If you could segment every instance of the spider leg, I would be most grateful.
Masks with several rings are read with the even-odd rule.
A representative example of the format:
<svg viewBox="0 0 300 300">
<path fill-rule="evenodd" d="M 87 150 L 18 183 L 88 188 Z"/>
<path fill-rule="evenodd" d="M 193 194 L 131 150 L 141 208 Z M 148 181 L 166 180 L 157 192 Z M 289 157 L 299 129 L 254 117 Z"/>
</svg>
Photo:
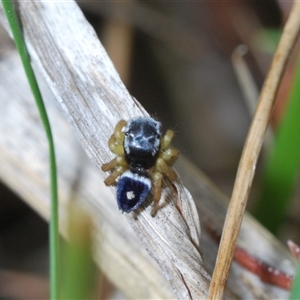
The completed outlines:
<svg viewBox="0 0 300 300">
<path fill-rule="evenodd" d="M 122 120 L 118 122 L 115 128 L 114 132 L 109 139 L 108 144 L 110 149 L 114 154 L 119 155 L 123 155 L 124 153 L 123 143 L 124 141 L 125 135 L 123 131 L 122 133 L 122 129 L 125 125 L 126 127 L 127 122 L 123 120 Z"/>
<path fill-rule="evenodd" d="M 124 156 L 117 156 L 109 162 L 103 165 L 101 168 L 103 171 L 107 171 L 111 170 L 115 168 L 115 169 L 112 174 L 105 179 L 105 184 L 109 186 L 110 185 L 114 184 L 117 177 L 124 173 L 128 168 L 128 165 L 126 161 Z"/>
<path fill-rule="evenodd" d="M 126 121 L 122 120 L 120 121 L 119 121 L 115 128 L 114 132 L 109 139 L 108 142 L 109 149 L 114 153 L 118 155 L 123 155 L 124 153 L 123 143 L 124 141 L 125 136 L 124 132 L 122 132 L 123 127 L 127 125 Z"/>
<path fill-rule="evenodd" d="M 124 153 L 124 149 L 123 144 L 125 136 L 126 135 L 122 132 L 116 132 L 118 133 L 114 133 L 110 138 L 108 144 L 110 149 L 114 154 L 119 155 L 123 155 Z"/>
<path fill-rule="evenodd" d="M 177 159 L 179 155 L 179 151 L 177 149 L 173 148 L 169 149 L 168 149 L 161 154 L 161 158 L 168 164 L 166 165 L 172 166 Z"/>
<path fill-rule="evenodd" d="M 121 132 L 122 128 L 126 126 L 127 124 L 128 123 L 124 120 L 120 120 L 116 125 L 114 131 L 114 133 L 119 132 Z"/>
<path fill-rule="evenodd" d="M 117 178 L 118 177 L 122 174 L 128 169 L 128 165 L 125 159 L 124 154 L 124 149 L 123 145 L 125 136 L 125 133 L 121 131 L 127 124 L 127 122 L 123 120 L 120 120 L 115 127 L 114 132 L 109 139 L 108 144 L 110 149 L 113 153 L 117 155 L 116 157 L 109 162 L 103 165 L 101 168 L 104 171 L 109 171 L 113 169 L 114 169 L 111 175 L 106 178 L 104 182 L 107 186 L 114 184 Z"/>
<path fill-rule="evenodd" d="M 111 162 L 106 163 L 101 167 L 102 171 L 108 171 L 118 166 L 122 166 L 128 168 L 128 165 L 124 157 L 125 156 L 118 156 L 116 157 L 110 161 Z"/>
<path fill-rule="evenodd" d="M 167 148 L 171 143 L 172 140 L 174 136 L 174 132 L 171 130 L 167 130 L 166 134 L 161 138 L 161 149 L 163 150 Z"/>
<path fill-rule="evenodd" d="M 160 174 L 165 174 L 171 181 L 175 181 L 177 179 L 177 175 L 176 174 L 172 169 L 173 168 L 169 167 L 165 160 L 162 158 L 158 158 L 156 162 L 155 168 L 157 172 L 162 173 Z"/>
<path fill-rule="evenodd" d="M 165 135 L 161 139 L 161 151 L 153 169 L 153 172 L 151 176 L 152 181 L 153 185 L 152 189 L 153 201 L 153 205 L 151 214 L 154 216 L 156 212 L 159 201 L 161 197 L 162 185 L 163 176 L 165 175 L 169 180 L 173 181 L 177 179 L 177 175 L 171 167 L 178 157 L 179 153 L 177 149 L 173 149 L 173 148 L 165 150 L 170 144 L 173 138 L 174 134 L 173 130 L 168 130 Z"/>
<path fill-rule="evenodd" d="M 156 213 L 158 204 L 161 197 L 161 188 L 163 176 L 160 172 L 156 172 L 151 176 L 152 180 L 153 188 L 152 186 L 153 204 L 151 214 L 153 217 Z"/>
<path fill-rule="evenodd" d="M 127 168 L 123 166 L 120 166 L 116 167 L 112 174 L 105 179 L 104 183 L 108 186 L 113 185 L 115 182 L 117 177 L 118 177 L 122 174 L 127 170 Z"/>
</svg>

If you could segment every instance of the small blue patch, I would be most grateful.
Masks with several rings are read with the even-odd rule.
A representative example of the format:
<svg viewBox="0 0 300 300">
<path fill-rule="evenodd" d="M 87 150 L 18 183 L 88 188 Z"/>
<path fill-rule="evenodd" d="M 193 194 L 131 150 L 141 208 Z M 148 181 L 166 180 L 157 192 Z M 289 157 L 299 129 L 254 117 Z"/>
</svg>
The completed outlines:
<svg viewBox="0 0 300 300">
<path fill-rule="evenodd" d="M 119 179 L 117 189 L 117 202 L 120 210 L 127 213 L 136 209 L 144 202 L 149 193 L 151 189 L 151 180 L 148 178 L 140 175 L 136 173 L 132 173 L 131 171 L 127 171 L 123 173 Z"/>
</svg>

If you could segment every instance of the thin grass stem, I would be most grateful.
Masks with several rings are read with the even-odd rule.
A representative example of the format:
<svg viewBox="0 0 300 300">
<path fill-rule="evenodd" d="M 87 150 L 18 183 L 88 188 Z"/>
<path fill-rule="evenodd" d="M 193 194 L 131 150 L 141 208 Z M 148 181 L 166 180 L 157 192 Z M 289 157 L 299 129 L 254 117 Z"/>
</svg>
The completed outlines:
<svg viewBox="0 0 300 300">
<path fill-rule="evenodd" d="M 59 254 L 58 211 L 58 204 L 57 181 L 56 169 L 55 148 L 50 125 L 46 110 L 30 61 L 30 59 L 19 22 L 14 7 L 12 0 L 2 0 L 2 5 L 10 26 L 18 52 L 19 52 L 27 78 L 38 108 L 39 112 L 46 134 L 48 140 L 49 148 L 50 175 L 51 195 L 51 218 L 49 230 L 50 244 L 50 299 L 59 299 L 59 290 L 58 286 L 59 282 Z"/>
</svg>

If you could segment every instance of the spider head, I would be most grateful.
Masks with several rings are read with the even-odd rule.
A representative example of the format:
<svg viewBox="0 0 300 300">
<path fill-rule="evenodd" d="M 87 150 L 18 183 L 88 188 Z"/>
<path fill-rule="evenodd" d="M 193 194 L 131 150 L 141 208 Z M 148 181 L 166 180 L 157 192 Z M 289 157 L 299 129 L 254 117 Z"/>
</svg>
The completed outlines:
<svg viewBox="0 0 300 300">
<path fill-rule="evenodd" d="M 132 169 L 149 169 L 154 165 L 158 155 L 160 149 L 161 127 L 161 123 L 151 118 L 138 118 L 131 120 L 125 130 L 125 135 L 124 146 L 126 159 Z"/>
</svg>

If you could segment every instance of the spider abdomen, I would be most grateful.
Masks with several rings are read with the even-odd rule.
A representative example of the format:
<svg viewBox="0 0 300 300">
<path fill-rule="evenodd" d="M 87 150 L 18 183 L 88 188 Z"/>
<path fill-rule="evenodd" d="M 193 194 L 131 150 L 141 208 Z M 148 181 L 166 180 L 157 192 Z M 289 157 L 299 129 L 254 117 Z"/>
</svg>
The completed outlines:
<svg viewBox="0 0 300 300">
<path fill-rule="evenodd" d="M 136 209 L 143 203 L 150 192 L 151 188 L 151 181 L 149 178 L 130 171 L 126 171 L 119 179 L 118 183 L 117 192 L 117 201 L 119 209 L 127 213 Z"/>
</svg>

